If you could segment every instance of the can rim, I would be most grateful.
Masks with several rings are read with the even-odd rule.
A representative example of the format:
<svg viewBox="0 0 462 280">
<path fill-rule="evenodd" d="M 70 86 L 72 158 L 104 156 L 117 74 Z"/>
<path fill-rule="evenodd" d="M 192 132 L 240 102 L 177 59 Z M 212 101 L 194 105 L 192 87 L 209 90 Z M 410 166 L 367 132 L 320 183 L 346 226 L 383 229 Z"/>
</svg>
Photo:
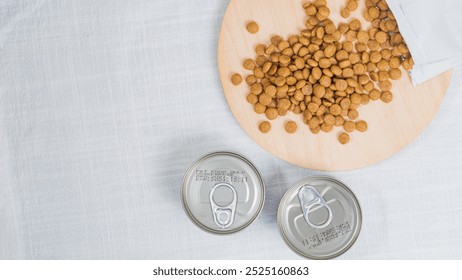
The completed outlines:
<svg viewBox="0 0 462 280">
<path fill-rule="evenodd" d="M 260 214 L 264 206 L 265 200 L 265 187 L 264 182 L 259 171 L 251 161 L 244 157 L 236 153 L 223 151 L 219 151 L 211 153 L 205 155 L 195 161 L 191 165 L 187 170 L 183 179 L 182 185 L 181 196 L 182 206 L 190 221 L 194 223 L 197 227 L 206 232 L 220 236 L 234 234 L 246 228 L 254 222 Z M 247 164 L 255 173 L 261 186 L 262 192 L 261 202 L 259 203 L 258 210 L 250 220 L 241 226 L 235 229 L 224 231 L 215 230 L 208 227 L 204 225 L 196 219 L 190 210 L 190 208 L 186 200 L 186 190 L 188 183 L 188 179 L 190 176 L 192 171 L 201 163 L 206 160 L 216 156 L 229 156 L 234 157 L 241 160 Z"/>
<path fill-rule="evenodd" d="M 318 176 L 310 176 L 300 180 L 293 184 L 286 192 L 280 202 L 278 208 L 277 221 L 280 234 L 282 238 L 288 247 L 294 252 L 298 255 L 304 258 L 316 260 L 326 260 L 335 258 L 340 256 L 347 252 L 354 244 L 358 238 L 361 231 L 362 225 L 362 212 L 361 207 L 357 198 L 350 188 L 340 181 L 332 177 L 328 176 L 316 175 Z M 333 182 L 337 184 L 344 189 L 352 196 L 354 204 L 356 205 L 356 210 L 358 215 L 358 219 L 357 224 L 354 229 L 354 233 L 350 241 L 338 251 L 336 253 L 322 257 L 314 255 L 307 254 L 302 252 L 298 249 L 289 241 L 285 232 L 284 231 L 282 221 L 282 205 L 287 202 L 288 197 L 291 192 L 295 189 L 301 186 L 302 182 L 310 179 L 320 179 L 327 180 Z"/>
</svg>

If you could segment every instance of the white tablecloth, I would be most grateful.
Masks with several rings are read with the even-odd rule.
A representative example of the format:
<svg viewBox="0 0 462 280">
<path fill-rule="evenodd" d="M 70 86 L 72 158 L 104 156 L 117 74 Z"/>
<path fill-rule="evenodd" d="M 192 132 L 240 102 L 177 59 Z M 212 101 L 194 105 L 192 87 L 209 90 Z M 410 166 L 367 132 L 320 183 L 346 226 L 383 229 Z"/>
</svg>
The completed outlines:
<svg viewBox="0 0 462 280">
<path fill-rule="evenodd" d="M 255 144 L 238 125 L 228 108 L 220 86 L 216 57 L 219 28 L 228 1 L 220 0 L 68 0 L 1 0 L 0 5 L 0 259 L 298 259 L 280 238 L 276 221 L 277 204 L 291 184 L 303 177 L 319 173 L 293 166 L 274 157 Z M 351 172 L 329 173 L 350 186 L 360 200 L 364 217 L 363 229 L 355 245 L 341 259 L 462 259 L 462 67 L 455 70 L 453 80 L 440 112 L 422 136 L 398 154 L 374 166 Z M 218 150 L 233 151 L 244 155 L 254 162 L 266 181 L 267 199 L 262 213 L 255 223 L 240 233 L 228 237 L 208 235 L 191 223 L 183 211 L 180 200 L 181 181 L 188 166 L 201 155 Z"/>
</svg>

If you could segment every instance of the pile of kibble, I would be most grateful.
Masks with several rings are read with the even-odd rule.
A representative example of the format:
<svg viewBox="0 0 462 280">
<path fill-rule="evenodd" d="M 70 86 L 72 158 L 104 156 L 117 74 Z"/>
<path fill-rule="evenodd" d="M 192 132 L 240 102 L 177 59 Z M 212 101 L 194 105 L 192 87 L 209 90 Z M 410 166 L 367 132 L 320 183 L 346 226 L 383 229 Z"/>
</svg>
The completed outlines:
<svg viewBox="0 0 462 280">
<path fill-rule="evenodd" d="M 254 106 L 254 111 L 259 114 L 265 114 L 269 121 L 285 115 L 290 111 L 303 117 L 304 122 L 314 134 L 321 132 L 329 133 L 336 127 L 343 127 L 344 132 L 337 136 L 341 144 L 350 142 L 350 133 L 355 131 L 364 132 L 368 129 L 367 123 L 359 118 L 358 108 L 372 101 L 380 100 L 386 104 L 393 100 L 391 80 L 399 80 L 402 76 L 401 66 L 404 70 L 410 70 L 414 63 L 408 48 L 399 32 L 397 23 L 385 0 L 367 0 L 363 16 L 373 26 L 365 30 L 358 19 L 353 19 L 346 23 L 335 24 L 329 19 L 330 13 L 326 0 L 316 0 L 302 5 L 308 17 L 305 23 L 306 29 L 301 30 L 300 34 L 289 36 L 286 40 L 276 35 L 272 37 L 269 44 L 261 44 L 255 47 L 256 59 L 246 59 L 243 63 L 243 68 L 253 72 L 245 77 L 245 81 L 249 87 L 248 102 Z M 358 0 L 348 0 L 340 15 L 345 18 L 350 17 L 350 12 L 359 8 Z M 288 121 L 285 126 L 287 133 L 295 133 L 297 129 L 296 122 Z M 260 132 L 265 133 L 271 131 L 271 125 L 267 120 L 259 124 Z M 257 23 L 249 22 L 246 30 L 254 34 L 260 30 Z M 242 81 L 241 75 L 235 73 L 231 78 L 233 84 L 238 86 Z"/>
</svg>

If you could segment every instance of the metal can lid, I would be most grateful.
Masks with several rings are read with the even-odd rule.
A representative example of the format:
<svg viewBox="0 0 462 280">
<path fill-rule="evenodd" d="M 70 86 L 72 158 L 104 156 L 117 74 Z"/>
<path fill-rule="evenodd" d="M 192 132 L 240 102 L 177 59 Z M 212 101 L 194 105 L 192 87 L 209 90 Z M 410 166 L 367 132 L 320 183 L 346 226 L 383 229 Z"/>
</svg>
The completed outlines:
<svg viewBox="0 0 462 280">
<path fill-rule="evenodd" d="M 362 221 L 362 216 L 360 206 L 354 194 L 346 185 L 330 177 L 314 176 L 300 181 L 293 185 L 286 193 L 280 202 L 277 219 L 280 232 L 287 245 L 295 252 L 304 257 L 312 259 L 329 259 L 334 258 L 346 252 L 355 242 L 360 232 Z"/>
<path fill-rule="evenodd" d="M 243 229 L 249 225 L 257 218 L 263 207 L 265 194 L 263 181 L 258 171 L 250 161 L 239 155 L 228 152 L 217 152 L 205 156 L 195 162 L 188 170 L 183 181 L 182 192 L 182 200 L 185 211 L 190 219 L 194 223 L 200 228 L 210 233 L 217 234 L 229 234 L 234 233 Z"/>
</svg>

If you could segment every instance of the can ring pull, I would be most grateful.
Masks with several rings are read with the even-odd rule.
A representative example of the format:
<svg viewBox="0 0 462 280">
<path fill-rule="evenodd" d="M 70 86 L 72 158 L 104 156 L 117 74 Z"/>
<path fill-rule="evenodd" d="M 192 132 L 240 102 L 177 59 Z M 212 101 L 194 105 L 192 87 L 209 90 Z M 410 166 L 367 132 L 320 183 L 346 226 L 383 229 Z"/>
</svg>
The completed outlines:
<svg viewBox="0 0 462 280">
<path fill-rule="evenodd" d="M 210 194 L 210 202 L 215 223 L 221 228 L 223 229 L 227 228 L 233 224 L 234 220 L 235 213 L 237 201 L 237 193 L 234 187 L 227 183 L 218 183 L 211 189 Z M 216 190 L 221 187 L 226 187 L 231 190 L 233 194 L 233 198 L 232 202 L 228 205 L 224 206 L 219 206 L 215 201 L 213 197 Z"/>
<path fill-rule="evenodd" d="M 311 227 L 319 229 L 324 228 L 332 221 L 332 211 L 330 207 L 322 196 L 317 190 L 317 189 L 309 185 L 305 185 L 300 189 L 298 194 L 300 203 L 303 213 L 303 215 L 306 221 Z M 316 206 L 321 206 L 325 208 L 328 212 L 328 217 L 325 221 L 320 224 L 316 224 L 311 221 L 309 215 L 312 211 L 311 210 Z"/>
</svg>

